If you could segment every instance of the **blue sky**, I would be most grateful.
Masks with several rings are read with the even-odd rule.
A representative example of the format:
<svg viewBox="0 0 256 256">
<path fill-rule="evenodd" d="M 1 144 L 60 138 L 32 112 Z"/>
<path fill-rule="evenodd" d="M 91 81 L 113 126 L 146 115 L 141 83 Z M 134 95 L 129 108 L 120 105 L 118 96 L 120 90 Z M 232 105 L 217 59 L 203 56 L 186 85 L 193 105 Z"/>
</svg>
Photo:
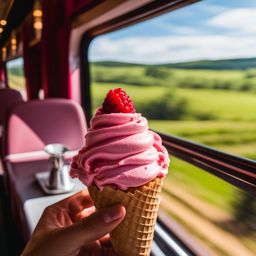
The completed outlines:
<svg viewBox="0 0 256 256">
<path fill-rule="evenodd" d="M 200 2 L 169 13 L 142 23 L 111 33 L 96 38 L 91 44 L 89 57 L 91 61 L 104 60 L 113 60 L 129 62 L 146 63 L 161 63 L 178 62 L 205 59 L 218 59 L 256 57 L 256 0 L 205 0 Z"/>
</svg>

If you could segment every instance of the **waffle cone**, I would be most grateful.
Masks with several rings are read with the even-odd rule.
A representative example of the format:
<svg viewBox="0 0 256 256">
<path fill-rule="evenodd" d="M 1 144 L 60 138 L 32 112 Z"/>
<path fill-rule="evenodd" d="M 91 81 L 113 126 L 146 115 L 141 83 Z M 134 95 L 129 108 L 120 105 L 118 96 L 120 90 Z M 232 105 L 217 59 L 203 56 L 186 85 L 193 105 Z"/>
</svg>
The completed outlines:
<svg viewBox="0 0 256 256">
<path fill-rule="evenodd" d="M 125 218 L 119 226 L 114 230 L 110 234 L 113 247 L 118 256 L 146 256 L 150 255 L 151 245 L 154 234 L 154 227 L 156 222 L 160 201 L 160 193 L 163 182 L 163 178 L 157 178 L 152 181 L 140 187 L 129 189 L 125 191 L 115 189 L 110 186 L 106 186 L 103 191 L 99 191 L 96 186 L 89 186 L 89 192 L 94 202 L 97 209 L 103 208 L 109 206 L 119 203 L 126 207 L 126 214 Z"/>
</svg>

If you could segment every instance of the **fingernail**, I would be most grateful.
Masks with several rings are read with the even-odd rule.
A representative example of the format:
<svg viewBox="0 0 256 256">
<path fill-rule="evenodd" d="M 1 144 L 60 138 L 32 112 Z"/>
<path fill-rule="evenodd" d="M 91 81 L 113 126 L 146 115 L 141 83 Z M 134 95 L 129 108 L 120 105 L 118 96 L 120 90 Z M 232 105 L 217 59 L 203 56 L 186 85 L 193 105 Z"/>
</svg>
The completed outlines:
<svg viewBox="0 0 256 256">
<path fill-rule="evenodd" d="M 121 209 L 120 205 L 117 205 L 113 206 L 109 208 L 105 209 L 105 211 L 103 215 L 103 218 L 106 223 L 110 223 L 121 218 L 122 216 L 123 218 L 124 213 L 123 209 Z"/>
</svg>

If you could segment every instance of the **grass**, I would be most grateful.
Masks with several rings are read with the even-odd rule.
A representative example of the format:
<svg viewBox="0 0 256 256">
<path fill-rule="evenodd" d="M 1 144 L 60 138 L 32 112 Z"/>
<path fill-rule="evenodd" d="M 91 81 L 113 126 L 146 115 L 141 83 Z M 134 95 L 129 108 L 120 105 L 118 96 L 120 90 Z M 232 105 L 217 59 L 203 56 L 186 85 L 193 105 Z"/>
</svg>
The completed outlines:
<svg viewBox="0 0 256 256">
<path fill-rule="evenodd" d="M 154 120 L 150 120 L 149 122 L 152 129 L 182 137 L 191 140 L 214 147 L 227 152 L 247 157 L 256 159 L 256 152 L 255 148 L 256 140 L 256 127 L 255 122 L 243 121 L 220 121 L 222 120 L 214 121 L 174 121 Z"/>
<path fill-rule="evenodd" d="M 14 89 L 21 90 L 19 89 L 24 89 L 25 91 L 25 77 L 21 76 L 13 75 L 14 74 L 9 74 L 8 77 L 9 86 Z"/>
<path fill-rule="evenodd" d="M 236 71 L 230 70 L 199 70 L 179 69 L 175 69 L 174 76 L 175 74 L 176 78 L 183 78 L 181 79 L 188 78 L 204 78 L 210 80 L 216 79 L 221 80 L 225 80 L 234 81 L 238 79 L 242 79 L 244 77 L 245 71 L 235 70 Z"/>
<path fill-rule="evenodd" d="M 188 115 L 186 119 L 194 119 L 193 114 L 210 115 L 214 120 L 237 121 L 256 121 L 256 117 L 255 112 L 256 112 L 255 95 L 252 93 L 220 90 L 200 89 L 191 89 L 179 88 L 175 89 L 177 96 L 181 96 L 186 99 L 187 98 L 189 111 L 192 115 Z M 168 88 L 156 86 L 138 86 L 122 84 L 104 83 L 93 83 L 92 89 L 93 101 L 93 109 L 100 105 L 109 89 L 122 86 L 128 93 L 134 101 L 136 103 L 145 103 L 148 101 L 156 99 L 162 100 L 160 99 L 172 88 Z"/>
<path fill-rule="evenodd" d="M 237 70 L 200 70 L 178 69 L 168 69 L 173 80 L 177 78 L 185 79 L 183 78 L 201 79 L 214 80 L 212 79 L 223 80 L 221 81 L 226 80 L 234 81 L 238 79 L 242 79 L 247 71 Z M 137 75 L 144 75 L 145 71 L 145 67 L 114 67 L 116 68 L 110 67 L 99 67 L 93 63 L 92 67 L 92 71 L 95 71 L 97 69 L 101 69 L 107 72 L 109 77 L 113 76 L 117 74 L 127 74 L 128 71 L 130 73 L 128 74 Z"/>
<path fill-rule="evenodd" d="M 93 98 L 92 96 L 93 105 L 93 109 L 95 110 L 97 106 L 101 105 L 102 102 L 105 96 L 108 91 L 109 90 L 116 87 L 120 87 L 124 88 L 133 100 L 138 103 L 145 102 L 157 98 L 162 98 L 165 93 L 166 89 L 163 87 L 144 87 L 129 85 L 123 85 L 125 84 L 120 85 L 111 83 L 93 83 L 92 88 L 92 92 Z"/>
<path fill-rule="evenodd" d="M 129 84 L 147 86 L 153 86 L 157 84 L 161 86 L 170 87 L 188 88 L 219 89 L 246 91 L 256 92 L 256 88 L 255 69 L 245 70 L 201 70 L 195 69 L 191 70 L 187 69 L 180 69 L 161 67 L 125 66 L 118 66 L 114 67 L 102 66 L 96 64 L 92 64 L 92 77 L 95 82 L 108 82 Z M 149 75 L 148 71 L 149 69 L 153 71 Z"/>
<path fill-rule="evenodd" d="M 227 91 L 221 90 L 214 90 L 202 89 L 198 90 L 192 89 L 177 89 L 177 94 L 185 97 L 188 101 L 191 112 L 208 113 L 212 115 L 215 119 L 226 120 L 230 120 L 239 121 L 237 120 L 246 121 L 256 121 L 256 115 L 254 114 L 256 110 L 255 94 L 246 92 Z"/>
<path fill-rule="evenodd" d="M 24 76 L 20 76 L 9 73 L 8 76 L 8 83 L 10 88 L 18 90 L 22 92 L 22 94 L 26 94 L 26 85 L 25 78 Z"/>
</svg>

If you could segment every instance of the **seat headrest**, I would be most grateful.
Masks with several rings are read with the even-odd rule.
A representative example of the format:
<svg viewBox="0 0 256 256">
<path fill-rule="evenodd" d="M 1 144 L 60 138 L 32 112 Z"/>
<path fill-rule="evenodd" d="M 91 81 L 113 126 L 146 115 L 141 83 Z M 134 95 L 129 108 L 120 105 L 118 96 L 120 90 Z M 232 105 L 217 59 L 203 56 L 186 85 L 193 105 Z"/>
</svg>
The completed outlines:
<svg viewBox="0 0 256 256">
<path fill-rule="evenodd" d="M 4 131 L 5 131 L 5 136 L 4 151 L 5 155 L 19 153 L 36 151 L 43 149 L 45 145 L 52 143 L 60 143 L 65 145 L 71 150 L 79 149 L 84 143 L 84 138 L 87 128 L 84 114 L 82 108 L 78 104 L 71 100 L 63 99 L 48 99 L 44 100 L 34 100 L 29 102 L 25 102 L 14 107 L 8 115 Z"/>
<path fill-rule="evenodd" d="M 0 123 L 3 123 L 4 120 L 7 112 L 12 106 L 18 103 L 23 101 L 23 100 L 22 96 L 19 91 L 12 89 L 7 88 L 4 88 L 0 89 Z"/>
</svg>

